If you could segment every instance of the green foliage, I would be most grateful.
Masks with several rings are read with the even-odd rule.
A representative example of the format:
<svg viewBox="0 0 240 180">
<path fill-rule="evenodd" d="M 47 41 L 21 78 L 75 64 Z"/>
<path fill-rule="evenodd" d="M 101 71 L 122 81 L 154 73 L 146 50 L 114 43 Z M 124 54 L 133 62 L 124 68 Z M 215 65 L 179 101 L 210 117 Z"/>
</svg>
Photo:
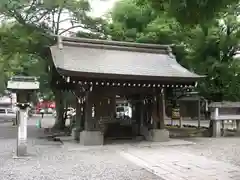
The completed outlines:
<svg viewBox="0 0 240 180">
<path fill-rule="evenodd" d="M 129 1 L 120 1 L 116 6 L 111 13 L 112 18 L 112 22 L 109 26 L 110 34 L 114 40 L 134 41 L 144 43 L 167 44 L 175 44 L 173 51 L 179 63 L 191 70 L 206 76 L 199 84 L 198 89 L 202 95 L 211 100 L 219 101 L 224 100 L 231 100 L 235 101 L 240 99 L 240 83 L 239 70 L 240 72 L 239 62 L 234 57 L 239 45 L 239 23 L 236 18 L 237 10 L 236 6 L 231 6 L 222 13 L 222 20 L 220 21 L 212 15 L 216 12 L 220 14 L 219 10 L 224 7 L 222 0 L 216 7 L 216 9 L 210 9 L 206 14 L 203 10 L 206 5 L 213 7 L 216 2 L 205 1 L 207 4 L 200 4 L 204 1 L 184 1 L 188 5 L 183 10 L 184 6 L 178 6 L 179 1 L 155 1 L 155 11 L 147 18 L 141 18 L 141 16 L 145 16 L 144 12 L 150 12 L 152 9 L 146 1 L 127 0 Z M 196 3 L 200 3 L 198 8 L 193 9 L 187 13 L 187 8 L 198 6 Z M 196 26 L 184 26 L 187 24 L 193 24 Z M 177 13 L 182 13 L 177 17 Z M 207 21 L 209 23 L 202 24 Z M 176 7 L 181 8 L 176 10 Z"/>
<path fill-rule="evenodd" d="M 229 13 L 220 23 L 218 22 L 214 23 L 210 28 L 209 26 L 207 35 L 200 29 L 196 29 L 193 31 L 195 34 L 195 38 L 188 43 L 191 48 L 191 52 L 189 53 L 187 58 L 189 59 L 190 65 L 196 72 L 207 75 L 203 82 L 200 83 L 199 88 L 202 94 L 208 98 L 216 101 L 227 100 L 233 100 L 235 101 L 240 99 L 239 87 L 240 79 L 239 73 L 240 69 L 239 64 L 239 60 L 234 57 L 239 49 L 239 23 L 236 17 Z"/>
<path fill-rule="evenodd" d="M 138 33 L 142 32 L 153 19 L 155 19 L 156 15 L 152 10 L 152 8 L 146 4 L 138 6 L 137 7 L 137 2 L 133 0 L 124 0 L 126 1 L 121 1 L 117 2 L 111 13 L 112 21 L 115 23 L 110 24 L 109 27 L 109 32 L 112 37 L 113 40 L 118 40 L 135 41 L 136 38 Z"/>
<path fill-rule="evenodd" d="M 168 44 L 175 44 L 179 46 L 174 47 L 174 52 L 180 52 L 176 54 L 178 58 L 177 58 L 180 62 L 184 61 L 183 54 L 185 54 L 185 51 L 181 44 L 184 37 L 185 39 L 184 32 L 184 28 L 177 22 L 175 18 L 171 17 L 167 12 L 163 11 L 157 14 L 153 11 L 152 7 L 147 3 L 143 3 L 139 4 L 137 0 L 129 0 L 125 1 L 121 1 L 116 4 L 111 13 L 112 18 L 112 22 L 109 26 L 108 32 L 113 40 L 129 41 L 133 41 L 143 43 Z"/>
<path fill-rule="evenodd" d="M 41 31 L 32 31 L 27 27 L 20 24 L 12 24 L 12 25 L 0 28 L 0 34 L 1 40 L 0 49 L 2 68 L 3 72 L 2 77 L 5 84 L 9 78 L 14 75 L 19 74 L 32 76 L 36 76 L 40 78 L 40 91 L 43 92 L 49 91 L 48 76 L 45 69 L 46 69 L 47 63 L 41 56 L 41 46 L 51 43 L 48 39 L 43 37 Z"/>
<path fill-rule="evenodd" d="M 55 43 L 55 40 L 52 36 L 52 34 L 59 35 L 63 35 L 77 28 L 80 28 L 82 32 L 92 32 L 101 36 L 104 36 L 104 22 L 99 18 L 93 19 L 86 14 L 91 10 L 87 0 L 33 0 L 29 1 L 25 0 L 2 0 L 0 3 L 0 18 L 5 19 L 8 26 L 0 28 L 0 53 L 2 69 L 7 71 L 1 74 L 0 80 L 6 81 L 8 77 L 14 74 L 23 73 L 27 75 L 40 76 L 41 92 L 40 97 L 52 99 L 54 94 L 57 106 L 57 121 L 56 126 L 61 125 L 58 127 L 64 127 L 63 115 L 62 111 L 64 106 L 62 94 L 59 90 L 56 89 L 56 83 L 59 76 L 52 64 L 51 56 L 46 49 Z M 3 85 L 0 90 L 5 88 Z M 69 28 L 65 26 L 69 24 Z"/>
<path fill-rule="evenodd" d="M 142 31 L 155 16 L 156 18 L 156 15 L 150 6 L 145 5 L 147 4 L 140 6 L 136 6 L 136 2 L 132 0 L 126 0 L 124 1 L 119 1 L 113 9 L 112 17 L 113 21 L 115 21 L 120 22 L 124 24 L 124 28 L 131 29 L 136 29 L 137 32 Z M 123 13 L 124 11 L 124 15 Z"/>
<path fill-rule="evenodd" d="M 52 34 L 63 35 L 68 32 L 77 28 L 81 28 L 84 32 L 87 31 L 95 32 L 99 34 L 105 32 L 99 24 L 103 24 L 100 18 L 98 19 L 92 19 L 87 14 L 90 10 L 90 6 L 87 0 L 73 0 L 69 1 L 63 0 L 33 0 L 29 1 L 25 0 L 4 0 L 0 2 L 0 17 L 6 20 L 0 29 L 0 43 L 1 67 L 4 73 L 0 74 L 2 80 L 6 82 L 8 78 L 14 74 L 23 73 L 29 75 L 40 76 L 41 91 L 45 97 L 50 96 L 52 94 L 49 88 L 54 89 L 54 79 L 57 75 L 56 71 L 51 71 L 52 69 L 51 57 L 46 52 L 46 47 L 53 45 L 55 43 Z M 67 23 L 70 27 L 65 27 Z M 0 88 L 0 90 L 6 87 Z"/>
<path fill-rule="evenodd" d="M 145 2 L 147 2 L 152 5 L 153 8 L 157 11 L 161 13 L 164 9 L 166 11 L 174 17 L 182 24 L 196 25 L 208 22 L 210 19 L 210 21 L 220 12 L 226 11 L 230 5 L 235 5 L 240 2 L 237 0 L 157 0 L 159 1 L 153 0 L 145 0 Z"/>
</svg>

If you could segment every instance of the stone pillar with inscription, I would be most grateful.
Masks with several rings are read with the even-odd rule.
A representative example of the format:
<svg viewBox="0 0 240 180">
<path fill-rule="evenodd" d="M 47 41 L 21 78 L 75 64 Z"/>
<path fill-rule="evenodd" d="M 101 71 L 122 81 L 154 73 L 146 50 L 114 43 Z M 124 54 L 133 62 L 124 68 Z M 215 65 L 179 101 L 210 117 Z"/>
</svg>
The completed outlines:
<svg viewBox="0 0 240 180">
<path fill-rule="evenodd" d="M 16 117 L 18 117 L 17 121 L 18 129 L 17 146 L 16 156 L 23 156 L 27 155 L 27 128 L 28 112 L 27 108 L 29 107 L 29 104 L 25 103 L 19 103 L 17 104 L 18 108 L 18 112 L 17 110 L 18 116 Z"/>
</svg>

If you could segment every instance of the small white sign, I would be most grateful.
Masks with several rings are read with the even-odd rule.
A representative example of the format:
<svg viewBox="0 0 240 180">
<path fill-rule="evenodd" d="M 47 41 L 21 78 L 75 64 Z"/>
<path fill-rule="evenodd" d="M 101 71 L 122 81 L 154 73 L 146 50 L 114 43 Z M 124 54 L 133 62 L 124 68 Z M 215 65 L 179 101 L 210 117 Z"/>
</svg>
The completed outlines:
<svg viewBox="0 0 240 180">
<path fill-rule="evenodd" d="M 20 120 L 18 130 L 18 138 L 19 142 L 26 141 L 27 141 L 27 120 L 28 116 L 27 114 L 27 110 L 19 110 L 20 115 L 18 116 L 20 116 L 19 119 Z"/>
<path fill-rule="evenodd" d="M 12 81 L 8 81 L 8 83 L 7 88 L 10 89 L 14 89 L 29 90 L 38 90 L 39 88 L 39 82 L 35 81 L 37 82 L 22 82 Z"/>
</svg>

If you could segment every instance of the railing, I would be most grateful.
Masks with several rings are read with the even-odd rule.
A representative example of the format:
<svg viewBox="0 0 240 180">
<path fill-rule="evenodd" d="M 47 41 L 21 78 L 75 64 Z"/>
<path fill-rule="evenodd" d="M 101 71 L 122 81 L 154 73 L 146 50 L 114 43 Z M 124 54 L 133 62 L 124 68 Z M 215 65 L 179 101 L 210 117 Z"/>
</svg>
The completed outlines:
<svg viewBox="0 0 240 180">
<path fill-rule="evenodd" d="M 240 130 L 240 114 L 219 114 L 219 109 L 218 107 L 214 107 L 212 113 L 211 112 L 212 128 L 212 136 L 215 137 L 223 136 L 224 134 L 224 127 L 225 121 L 227 121 L 231 120 L 236 121 L 236 129 L 238 133 Z"/>
<path fill-rule="evenodd" d="M 219 117 L 218 115 L 216 119 L 213 120 L 240 120 L 240 115 L 219 115 Z"/>
</svg>

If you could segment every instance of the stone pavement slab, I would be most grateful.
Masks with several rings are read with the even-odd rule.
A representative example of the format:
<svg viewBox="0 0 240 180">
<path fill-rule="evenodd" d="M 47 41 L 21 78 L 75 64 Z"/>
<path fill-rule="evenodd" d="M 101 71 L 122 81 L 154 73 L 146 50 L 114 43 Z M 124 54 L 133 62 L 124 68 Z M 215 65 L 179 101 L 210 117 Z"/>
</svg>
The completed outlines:
<svg viewBox="0 0 240 180">
<path fill-rule="evenodd" d="M 136 149 L 132 148 L 125 151 L 121 151 L 120 155 L 125 158 L 139 166 L 148 170 L 149 171 L 166 180 L 240 180 L 240 167 L 230 164 L 225 162 L 212 160 L 205 157 L 191 154 L 176 150 L 172 148 L 160 148 L 156 149 L 148 148 Z"/>
</svg>

